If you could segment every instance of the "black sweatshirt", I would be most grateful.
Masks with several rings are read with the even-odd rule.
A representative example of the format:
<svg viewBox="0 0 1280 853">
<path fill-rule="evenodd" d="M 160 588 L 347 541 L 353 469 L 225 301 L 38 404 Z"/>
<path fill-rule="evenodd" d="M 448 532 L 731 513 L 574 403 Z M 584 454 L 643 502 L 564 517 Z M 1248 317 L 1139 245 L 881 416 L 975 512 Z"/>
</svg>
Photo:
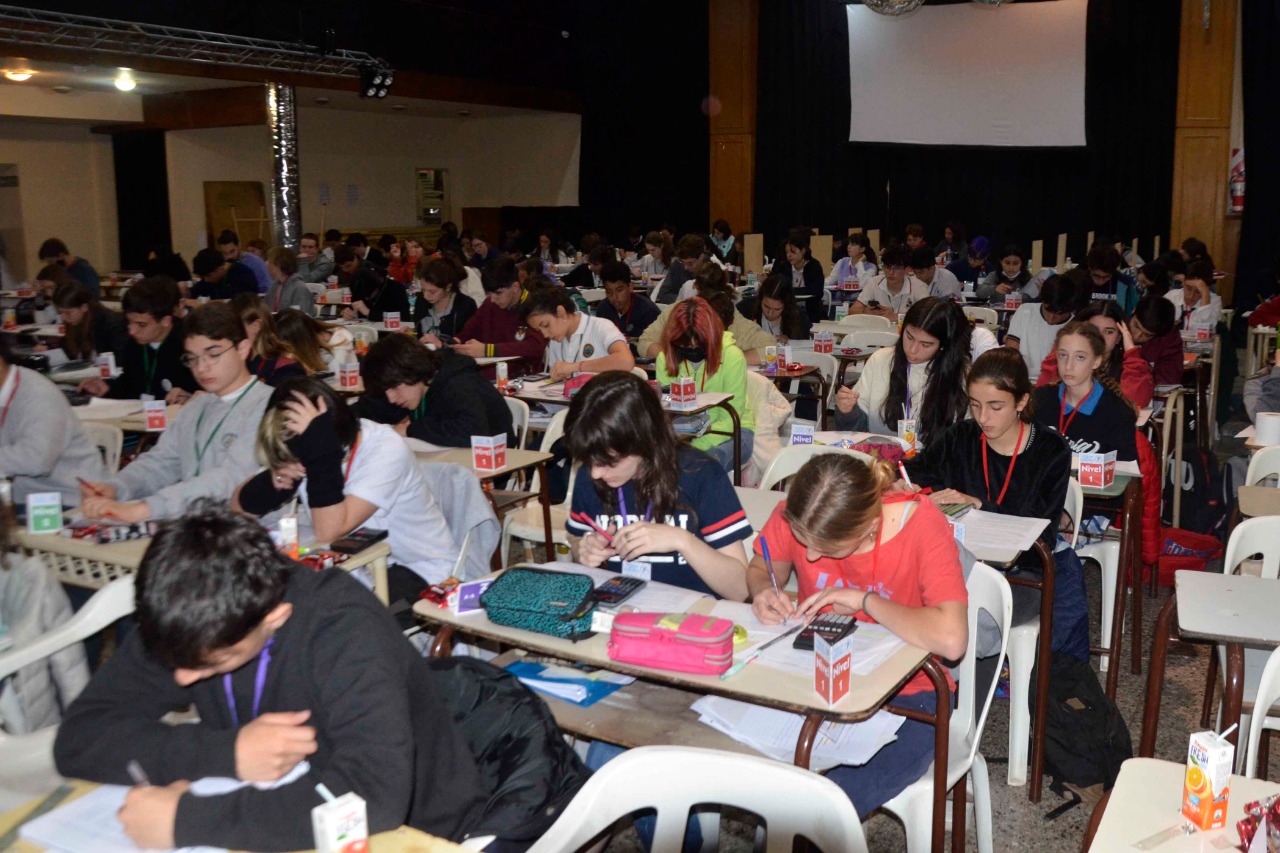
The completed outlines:
<svg viewBox="0 0 1280 853">
<path fill-rule="evenodd" d="M 115 353 L 117 366 L 123 371 L 120 376 L 108 381 L 110 388 L 106 396 L 117 399 L 137 399 L 144 393 L 153 395 L 157 400 L 164 400 L 170 388 L 179 387 L 193 394 L 199 388 L 191 372 L 180 362 L 184 353 L 184 335 L 181 329 L 181 321 L 175 320 L 174 326 L 158 347 L 144 357 L 144 349 L 148 349 L 150 345 L 142 345 L 129 338 L 123 351 Z M 152 371 L 148 375 L 147 364 L 152 364 Z M 164 387 L 167 379 L 169 387 Z"/>
<path fill-rule="evenodd" d="M 218 797 L 182 796 L 175 825 L 175 846 L 204 845 L 265 851 L 308 849 L 314 845 L 309 812 L 322 802 L 314 787 L 322 782 L 337 796 L 353 790 L 366 800 L 371 834 L 406 824 L 435 835 L 457 840 L 476 824 L 487 803 L 484 786 L 469 749 L 436 686 L 435 677 L 378 600 L 340 569 L 315 572 L 298 564 L 290 572 L 286 597 L 294 612 L 275 636 L 260 712 L 310 710 L 319 750 L 309 758 L 310 770 L 293 783 L 266 792 L 249 787 Z M 70 707 L 53 747 L 57 768 L 65 776 L 115 784 L 131 784 L 125 765 L 135 758 L 155 785 L 210 776 L 235 777 L 235 738 L 221 675 L 184 688 L 142 648 L 140 632 L 134 631 Z M 258 658 L 233 673 L 233 690 L 243 722 L 250 716 Z M 167 725 L 159 720 L 168 711 L 194 703 L 202 721 L 195 725 Z"/>
<path fill-rule="evenodd" d="M 1063 405 L 1060 399 L 1061 383 L 1035 389 L 1034 402 L 1036 421 L 1051 430 L 1058 431 L 1061 424 L 1065 429 L 1065 439 L 1073 453 L 1107 453 L 1114 450 L 1117 454 L 1117 461 L 1137 461 L 1136 434 L 1136 415 L 1126 402 L 1096 381 L 1090 393 L 1081 403 L 1080 407 L 1062 416 Z"/>
<path fill-rule="evenodd" d="M 1034 423 L 1026 425 L 1031 434 L 1028 444 L 1018 455 L 1004 500 L 1000 505 L 996 503 L 1008 474 L 1012 457 L 1002 455 L 987 447 L 987 458 L 990 492 L 984 479 L 981 429 L 975 421 L 965 420 L 950 427 L 926 446 L 924 452 L 904 463 L 913 483 L 920 487 L 930 487 L 936 491 L 951 488 L 983 501 L 983 511 L 1051 520 L 1042 537 L 1051 552 L 1056 543 L 1058 524 L 1063 512 L 1070 474 L 1070 450 L 1060 436 Z M 1040 565 L 1039 558 L 1029 551 L 1019 561 L 1019 565 Z"/>
</svg>

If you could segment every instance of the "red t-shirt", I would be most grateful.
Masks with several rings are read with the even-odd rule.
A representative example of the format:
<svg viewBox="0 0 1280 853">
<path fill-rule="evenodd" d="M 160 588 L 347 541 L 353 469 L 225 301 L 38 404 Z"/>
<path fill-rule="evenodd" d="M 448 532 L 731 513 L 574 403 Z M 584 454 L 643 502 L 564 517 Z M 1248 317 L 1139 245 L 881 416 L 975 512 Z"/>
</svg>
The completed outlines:
<svg viewBox="0 0 1280 853">
<path fill-rule="evenodd" d="M 903 605 L 914 607 L 935 606 L 943 602 L 956 601 L 967 605 L 967 590 L 954 536 L 945 515 L 926 499 L 917 499 L 900 531 L 891 538 L 881 542 L 878 549 L 837 560 L 826 556 L 812 563 L 807 560 L 805 547 L 797 541 L 783 515 L 784 505 L 777 507 L 761 533 L 761 537 L 768 540 L 773 561 L 792 563 L 797 573 L 801 601 L 829 586 L 866 590 Z M 934 689 L 928 676 L 920 671 L 900 692 L 902 696 Z M 861 621 L 876 621 L 862 611 L 855 616 Z M 756 554 L 762 554 L 759 537 L 755 545 Z M 954 683 L 948 673 L 948 683 L 954 689 Z"/>
</svg>

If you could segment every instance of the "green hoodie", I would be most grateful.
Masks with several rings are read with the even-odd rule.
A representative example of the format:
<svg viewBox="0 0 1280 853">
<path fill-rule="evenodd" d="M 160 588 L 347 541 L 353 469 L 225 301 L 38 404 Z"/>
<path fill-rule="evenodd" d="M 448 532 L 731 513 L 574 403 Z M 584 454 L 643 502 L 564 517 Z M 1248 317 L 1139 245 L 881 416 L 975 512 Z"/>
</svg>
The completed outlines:
<svg viewBox="0 0 1280 853">
<path fill-rule="evenodd" d="M 738 414 L 742 428 L 755 430 L 754 414 L 748 406 L 746 384 L 747 363 L 742 350 L 737 346 L 733 333 L 725 330 L 722 340 L 722 355 L 720 369 L 712 375 L 706 375 L 706 362 L 694 366 L 687 362 L 681 362 L 676 373 L 669 372 L 664 351 L 658 354 L 656 362 L 656 377 L 661 384 L 667 385 L 678 376 L 692 376 L 697 383 L 699 393 L 727 393 L 734 396 L 730 403 Z M 721 406 L 710 409 L 710 429 L 730 433 L 732 429 L 732 418 Z M 727 441 L 730 436 L 707 433 L 693 440 L 692 445 L 696 448 L 705 450 Z"/>
</svg>

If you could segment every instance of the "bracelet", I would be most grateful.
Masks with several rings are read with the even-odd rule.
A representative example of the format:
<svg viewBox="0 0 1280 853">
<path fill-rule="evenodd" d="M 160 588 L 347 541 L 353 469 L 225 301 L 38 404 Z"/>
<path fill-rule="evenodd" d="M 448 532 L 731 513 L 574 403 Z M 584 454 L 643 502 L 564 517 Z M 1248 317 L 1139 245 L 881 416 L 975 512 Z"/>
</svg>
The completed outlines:
<svg viewBox="0 0 1280 853">
<path fill-rule="evenodd" d="M 871 590 L 867 590 L 864 594 L 864 598 L 863 598 L 859 608 L 860 611 L 869 614 L 866 610 L 865 606 L 868 599 L 872 594 Z"/>
</svg>

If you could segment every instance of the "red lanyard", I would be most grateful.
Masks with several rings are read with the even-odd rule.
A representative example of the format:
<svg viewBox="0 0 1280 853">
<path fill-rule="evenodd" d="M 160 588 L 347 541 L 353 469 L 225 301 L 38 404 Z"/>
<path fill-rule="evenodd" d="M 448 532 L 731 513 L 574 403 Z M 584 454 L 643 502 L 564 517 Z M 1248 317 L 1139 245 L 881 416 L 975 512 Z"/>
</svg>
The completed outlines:
<svg viewBox="0 0 1280 853">
<path fill-rule="evenodd" d="M 1060 404 L 1059 425 L 1059 434 L 1065 437 L 1068 429 L 1076 416 L 1088 395 L 1086 394 L 1076 406 L 1072 410 L 1070 416 L 1066 417 L 1064 422 L 1065 407 L 1069 404 L 1068 403 L 1064 392 L 1063 398 Z M 1092 394 L 1092 385 L 1090 391 Z"/>
<path fill-rule="evenodd" d="M 879 549 L 881 542 L 884 523 L 882 515 L 879 527 L 877 529 L 872 555 L 872 578 L 871 591 L 875 591 L 877 582 Z M 905 492 L 890 492 L 882 496 L 882 504 L 888 503 L 911 502 L 918 499 L 918 495 Z"/>
<path fill-rule="evenodd" d="M 1008 489 L 1020 450 L 1025 427 L 1025 423 L 1020 420 L 1018 439 L 1014 449 L 1012 459 L 1001 490 L 995 502 L 997 506 L 1001 505 Z M 987 448 L 987 439 L 985 433 L 981 438 L 984 481 L 986 485 L 987 499 L 991 501 Z"/>
<path fill-rule="evenodd" d="M 353 463 L 354 463 L 360 442 L 361 436 L 358 435 L 352 447 L 351 453 L 348 459 L 344 474 L 344 483 L 348 481 Z"/>
<path fill-rule="evenodd" d="M 0 430 L 2 430 L 5 423 L 11 407 L 20 387 L 21 373 L 15 373 L 15 381 L 12 393 L 0 416 Z M 10 366 L 10 370 L 15 370 L 15 366 Z"/>
</svg>

